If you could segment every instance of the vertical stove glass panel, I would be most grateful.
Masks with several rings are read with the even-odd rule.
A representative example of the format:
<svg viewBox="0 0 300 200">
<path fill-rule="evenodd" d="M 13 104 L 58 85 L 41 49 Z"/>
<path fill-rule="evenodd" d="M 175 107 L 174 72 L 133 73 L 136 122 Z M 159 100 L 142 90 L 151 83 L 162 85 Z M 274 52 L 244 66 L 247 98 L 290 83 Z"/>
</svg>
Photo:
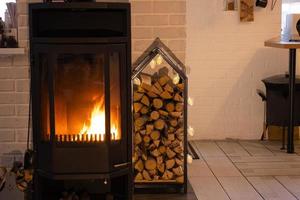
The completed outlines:
<svg viewBox="0 0 300 200">
<path fill-rule="evenodd" d="M 55 137 L 57 142 L 99 142 L 104 141 L 105 135 L 105 100 L 104 81 L 104 54 L 59 54 L 57 58 L 57 65 L 54 71 L 54 84 L 55 106 Z"/>
<path fill-rule="evenodd" d="M 111 136 L 112 140 L 120 140 L 121 138 L 121 101 L 120 80 L 120 57 L 119 53 L 115 52 L 116 53 L 111 53 L 109 57 L 110 69 L 110 116 Z"/>
<path fill-rule="evenodd" d="M 49 113 L 50 109 L 49 104 L 49 93 L 48 74 L 49 76 L 48 70 L 47 59 L 45 54 L 40 54 L 39 56 L 40 76 L 40 83 L 41 96 L 40 100 L 41 106 L 41 118 L 40 116 L 41 122 L 42 138 L 40 138 L 44 141 L 49 141 L 50 137 L 50 117 Z"/>
</svg>

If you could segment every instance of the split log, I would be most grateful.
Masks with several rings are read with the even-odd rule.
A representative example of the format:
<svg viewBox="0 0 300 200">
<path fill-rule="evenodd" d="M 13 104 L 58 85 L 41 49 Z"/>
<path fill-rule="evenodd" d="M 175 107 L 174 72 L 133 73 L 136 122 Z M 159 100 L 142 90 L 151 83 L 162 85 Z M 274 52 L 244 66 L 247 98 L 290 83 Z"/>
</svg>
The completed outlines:
<svg viewBox="0 0 300 200">
<path fill-rule="evenodd" d="M 144 143 L 149 143 L 151 140 L 151 138 L 147 135 L 146 134 L 143 138 Z"/>
<path fill-rule="evenodd" d="M 133 98 L 134 102 L 140 101 L 143 96 L 143 94 L 142 93 L 134 92 Z"/>
<path fill-rule="evenodd" d="M 140 117 L 136 119 L 134 123 L 135 123 L 135 125 L 139 127 L 143 126 L 146 122 L 147 119 L 144 117 Z"/>
<path fill-rule="evenodd" d="M 146 125 L 146 133 L 147 135 L 151 134 L 151 133 L 154 129 L 154 125 Z"/>
<path fill-rule="evenodd" d="M 183 166 L 183 160 L 178 158 L 175 158 L 175 161 L 178 166 Z"/>
<path fill-rule="evenodd" d="M 143 152 L 142 151 L 139 147 L 140 146 L 135 146 L 134 150 L 136 151 L 134 152 L 138 154 L 138 156 L 141 156 Z"/>
<path fill-rule="evenodd" d="M 176 139 L 177 140 L 172 141 L 172 143 L 168 146 L 171 148 L 175 148 L 181 145 L 181 142 L 180 141 Z"/>
<path fill-rule="evenodd" d="M 154 85 L 159 92 L 162 93 L 164 91 L 160 84 L 158 83 L 160 82 L 156 82 L 155 84 L 154 82 Z"/>
<path fill-rule="evenodd" d="M 173 96 L 167 91 L 165 91 L 161 93 L 160 96 L 161 98 L 166 99 L 172 99 Z"/>
<path fill-rule="evenodd" d="M 148 170 L 152 170 L 156 169 L 157 163 L 156 165 L 156 160 L 154 158 L 150 157 L 145 161 L 145 168 Z"/>
<path fill-rule="evenodd" d="M 160 95 L 162 92 L 153 85 L 151 88 L 150 92 L 151 92 L 157 95 Z"/>
<path fill-rule="evenodd" d="M 167 103 L 165 107 L 166 107 L 166 110 L 170 113 L 174 111 L 175 110 L 175 106 L 173 102 L 168 102 L 170 103 Z"/>
<path fill-rule="evenodd" d="M 184 183 L 184 176 L 180 176 L 176 178 L 176 182 L 180 183 Z"/>
<path fill-rule="evenodd" d="M 178 121 L 175 119 L 173 119 L 169 121 L 171 126 L 176 127 L 178 125 Z"/>
<path fill-rule="evenodd" d="M 166 75 L 162 76 L 161 76 L 158 81 L 162 87 L 163 86 L 170 80 L 170 77 Z"/>
<path fill-rule="evenodd" d="M 168 147 L 166 151 L 167 155 L 169 159 L 174 158 L 176 155 L 177 154 Z"/>
<path fill-rule="evenodd" d="M 160 132 L 155 130 L 156 131 L 152 131 L 150 135 L 150 136 L 152 139 L 153 140 L 158 140 L 160 137 Z"/>
<path fill-rule="evenodd" d="M 178 134 L 176 134 L 176 138 L 180 141 L 183 141 L 184 139 L 184 134 L 182 133 Z"/>
<path fill-rule="evenodd" d="M 168 112 L 167 112 L 163 110 L 159 110 L 160 115 L 164 116 L 168 116 Z"/>
<path fill-rule="evenodd" d="M 137 113 L 140 111 L 143 106 L 141 103 L 134 103 L 133 107 L 134 105 L 134 112 Z"/>
<path fill-rule="evenodd" d="M 176 93 L 173 99 L 178 102 L 183 102 L 184 100 L 182 96 L 178 93 Z"/>
<path fill-rule="evenodd" d="M 176 168 L 174 168 L 172 169 L 173 173 L 177 175 L 177 176 L 181 176 L 185 173 L 184 172 L 181 166 L 180 166 Z"/>
<path fill-rule="evenodd" d="M 140 111 L 143 115 L 147 114 L 149 111 L 149 107 L 143 106 Z"/>
<path fill-rule="evenodd" d="M 150 102 L 148 97 L 145 95 L 144 95 L 141 100 L 141 104 L 142 103 L 147 106 L 150 106 Z"/>
<path fill-rule="evenodd" d="M 148 171 L 151 176 L 155 176 L 157 174 L 157 170 L 155 168 L 154 170 L 150 170 Z"/>
<path fill-rule="evenodd" d="M 151 155 L 155 157 L 157 157 L 161 155 L 161 154 L 158 149 L 153 149 L 155 150 L 151 151 Z"/>
<path fill-rule="evenodd" d="M 167 160 L 166 163 L 166 169 L 172 169 L 175 165 L 175 159 L 169 159 L 171 160 Z"/>
<path fill-rule="evenodd" d="M 141 88 L 147 91 L 151 91 L 152 86 L 151 85 L 146 83 L 142 83 L 141 86 Z"/>
<path fill-rule="evenodd" d="M 140 78 L 142 83 L 147 83 L 145 84 L 151 85 L 152 79 L 151 75 L 145 74 L 140 74 Z"/>
<path fill-rule="evenodd" d="M 175 110 L 178 112 L 182 112 L 184 108 L 184 104 L 182 103 L 177 103 L 175 107 Z"/>
<path fill-rule="evenodd" d="M 146 134 L 146 130 L 140 130 L 140 134 L 143 135 L 145 135 Z"/>
<path fill-rule="evenodd" d="M 166 172 L 165 171 L 165 164 L 163 163 L 159 164 L 157 166 L 158 171 L 162 173 Z"/>
<path fill-rule="evenodd" d="M 160 143 L 160 140 L 154 140 L 153 143 L 156 147 L 159 147 Z"/>
<path fill-rule="evenodd" d="M 178 85 L 177 83 L 177 88 L 182 91 L 184 90 L 184 83 L 179 83 Z"/>
<path fill-rule="evenodd" d="M 163 129 L 165 125 L 165 121 L 161 119 L 159 119 L 154 122 L 154 127 L 159 130 L 162 130 Z"/>
<path fill-rule="evenodd" d="M 137 171 L 142 172 L 144 169 L 144 164 L 142 160 L 138 160 L 135 164 L 134 167 Z"/>
<path fill-rule="evenodd" d="M 140 117 L 142 115 L 139 113 L 134 113 L 133 115 L 134 119 L 136 119 Z"/>
<path fill-rule="evenodd" d="M 148 158 L 147 154 L 143 153 L 142 154 L 141 156 L 144 161 L 148 160 Z"/>
<path fill-rule="evenodd" d="M 163 158 L 164 157 L 160 156 L 156 158 L 157 162 L 158 165 L 163 163 Z"/>
<path fill-rule="evenodd" d="M 145 93 L 146 91 L 140 86 L 138 86 L 137 91 L 137 92 L 141 93 Z"/>
<path fill-rule="evenodd" d="M 137 126 L 135 123 L 134 128 L 135 133 L 136 132 L 142 129 L 144 127 L 140 126 Z"/>
<path fill-rule="evenodd" d="M 151 181 L 152 180 L 150 176 L 150 175 L 147 170 L 143 170 L 142 174 L 144 179 L 148 181 Z"/>
<path fill-rule="evenodd" d="M 169 180 L 173 179 L 174 174 L 172 174 L 174 173 L 168 170 L 166 170 L 162 177 L 163 180 Z"/>
<path fill-rule="evenodd" d="M 178 146 L 172 150 L 178 154 L 184 153 L 183 152 L 183 147 L 181 146 Z"/>
<path fill-rule="evenodd" d="M 166 147 L 164 146 L 160 146 L 158 149 L 161 154 L 164 154 L 166 151 Z"/>
<path fill-rule="evenodd" d="M 164 145 L 165 146 L 169 146 L 171 143 L 171 141 L 165 138 L 162 138 L 162 142 Z"/>
<path fill-rule="evenodd" d="M 168 140 L 170 141 L 174 141 L 175 139 L 175 134 L 168 134 Z"/>
<path fill-rule="evenodd" d="M 147 149 L 150 151 L 154 151 L 152 150 L 156 149 L 156 147 L 154 143 L 153 143 L 149 145 Z"/>
<path fill-rule="evenodd" d="M 159 119 L 160 115 L 158 111 L 152 111 L 150 115 L 150 117 L 152 120 L 156 120 Z"/>
<path fill-rule="evenodd" d="M 178 118 L 182 116 L 182 112 L 172 112 L 169 114 L 173 117 Z"/>
<path fill-rule="evenodd" d="M 184 129 L 185 128 L 181 127 L 177 129 L 175 133 L 175 134 L 179 134 L 184 132 Z"/>
<path fill-rule="evenodd" d="M 158 95 L 150 91 L 150 92 L 147 93 L 147 94 L 150 98 L 154 98 L 158 97 Z"/>
<path fill-rule="evenodd" d="M 134 139 L 134 144 L 137 145 L 141 143 L 142 142 L 142 138 L 140 134 L 138 133 L 136 133 Z"/>
<path fill-rule="evenodd" d="M 174 91 L 173 87 L 171 86 L 169 85 L 171 84 L 167 84 L 164 86 L 164 90 L 169 91 L 167 92 L 173 93 Z"/>
<path fill-rule="evenodd" d="M 175 128 L 173 127 L 169 127 L 168 132 L 169 133 L 174 133 L 175 132 Z"/>
<path fill-rule="evenodd" d="M 137 161 L 139 158 L 139 156 L 137 152 L 136 151 L 133 153 L 133 157 L 132 161 L 133 163 Z"/>
<path fill-rule="evenodd" d="M 136 177 L 135 175 L 135 181 L 138 181 L 143 180 L 143 176 L 142 173 L 138 172 L 140 173 L 137 173 Z"/>
<path fill-rule="evenodd" d="M 157 98 L 156 97 L 153 101 L 153 105 L 156 109 L 160 109 L 163 105 L 163 101 L 161 99 Z"/>
</svg>

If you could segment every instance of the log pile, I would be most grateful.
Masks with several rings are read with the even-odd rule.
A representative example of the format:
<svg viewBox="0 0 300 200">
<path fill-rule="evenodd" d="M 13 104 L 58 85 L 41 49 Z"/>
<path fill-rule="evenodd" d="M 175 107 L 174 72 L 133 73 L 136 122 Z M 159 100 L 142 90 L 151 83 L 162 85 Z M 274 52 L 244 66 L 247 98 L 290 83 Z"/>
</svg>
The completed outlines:
<svg viewBox="0 0 300 200">
<path fill-rule="evenodd" d="M 175 85 L 167 73 L 160 72 L 151 76 L 146 74 L 139 75 L 139 79 L 141 80 L 141 85 L 134 85 L 133 97 L 134 129 L 134 149 L 133 158 L 135 173 L 135 182 L 171 182 L 184 183 L 184 121 L 183 117 L 184 113 L 184 96 L 183 98 L 184 84 L 181 80 L 177 83 Z"/>
</svg>

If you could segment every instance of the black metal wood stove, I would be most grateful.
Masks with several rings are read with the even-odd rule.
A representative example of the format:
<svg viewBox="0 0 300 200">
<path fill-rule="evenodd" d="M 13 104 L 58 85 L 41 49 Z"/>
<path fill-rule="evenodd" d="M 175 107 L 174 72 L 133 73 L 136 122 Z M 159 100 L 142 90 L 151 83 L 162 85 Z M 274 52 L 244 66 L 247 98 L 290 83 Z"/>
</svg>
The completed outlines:
<svg viewBox="0 0 300 200">
<path fill-rule="evenodd" d="M 60 199 L 62 193 L 71 190 L 75 192 L 87 194 L 89 199 L 121 199 L 131 199 L 132 180 L 131 175 L 131 126 L 130 109 L 131 56 L 130 5 L 126 3 L 38 3 L 29 5 L 30 29 L 30 43 L 32 95 L 32 108 L 33 140 L 35 155 L 34 200 Z"/>
</svg>

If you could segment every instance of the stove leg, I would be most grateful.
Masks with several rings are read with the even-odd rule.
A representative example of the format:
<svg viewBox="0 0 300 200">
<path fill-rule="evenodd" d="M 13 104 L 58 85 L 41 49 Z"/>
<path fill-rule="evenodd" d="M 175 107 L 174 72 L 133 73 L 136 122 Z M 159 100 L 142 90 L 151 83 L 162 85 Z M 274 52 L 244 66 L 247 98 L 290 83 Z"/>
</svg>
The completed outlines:
<svg viewBox="0 0 300 200">
<path fill-rule="evenodd" d="M 261 141 L 265 141 L 263 140 L 266 139 L 268 128 L 268 124 L 264 123 L 263 128 L 263 132 L 261 137 Z"/>
</svg>

